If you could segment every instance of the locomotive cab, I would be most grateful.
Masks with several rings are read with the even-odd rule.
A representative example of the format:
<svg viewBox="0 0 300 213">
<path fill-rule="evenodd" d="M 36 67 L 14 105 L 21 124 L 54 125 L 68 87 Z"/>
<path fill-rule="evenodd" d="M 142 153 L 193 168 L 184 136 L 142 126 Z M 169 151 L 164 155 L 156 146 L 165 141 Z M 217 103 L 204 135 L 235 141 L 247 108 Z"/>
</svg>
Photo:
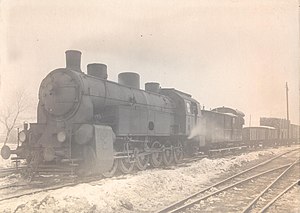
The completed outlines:
<svg viewBox="0 0 300 213">
<path fill-rule="evenodd" d="M 200 150 L 200 148 L 205 146 L 204 127 L 204 122 L 202 118 L 201 109 L 199 102 L 193 99 L 191 95 L 177 90 L 172 88 L 161 88 L 161 94 L 165 95 L 171 98 L 176 105 L 174 119 L 175 120 L 172 134 L 179 138 L 184 144 L 186 151 L 187 155 L 192 155 Z"/>
</svg>

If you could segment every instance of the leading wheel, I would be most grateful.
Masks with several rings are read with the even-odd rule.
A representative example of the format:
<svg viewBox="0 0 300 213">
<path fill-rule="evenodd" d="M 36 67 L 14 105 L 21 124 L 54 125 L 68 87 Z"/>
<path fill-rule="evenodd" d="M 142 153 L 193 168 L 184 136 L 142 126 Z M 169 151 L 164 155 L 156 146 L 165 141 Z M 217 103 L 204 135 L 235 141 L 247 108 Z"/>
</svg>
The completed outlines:
<svg viewBox="0 0 300 213">
<path fill-rule="evenodd" d="M 94 173 L 97 173 L 95 172 L 96 166 L 95 168 L 96 162 L 96 155 L 92 147 L 88 145 L 85 145 L 83 148 L 83 161 L 79 167 L 78 171 L 77 171 L 80 176 L 88 176 Z"/>
<path fill-rule="evenodd" d="M 127 158 L 123 158 L 119 159 L 119 165 L 118 165 L 121 172 L 125 174 L 128 174 L 132 172 L 134 168 L 134 161 L 131 160 L 130 157 L 125 157 Z"/>
<path fill-rule="evenodd" d="M 103 176 L 107 178 L 109 178 L 113 176 L 114 176 L 115 172 L 116 173 L 118 166 L 118 160 L 116 159 L 114 159 L 113 165 L 111 169 L 109 171 L 102 173 Z"/>
</svg>

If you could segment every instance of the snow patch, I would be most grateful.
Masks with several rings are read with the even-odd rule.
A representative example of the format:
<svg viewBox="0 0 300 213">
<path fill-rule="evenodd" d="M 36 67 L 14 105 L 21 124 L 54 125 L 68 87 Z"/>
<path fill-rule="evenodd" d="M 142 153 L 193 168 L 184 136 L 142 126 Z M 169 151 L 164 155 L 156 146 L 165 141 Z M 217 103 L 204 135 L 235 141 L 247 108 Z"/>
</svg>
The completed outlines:
<svg viewBox="0 0 300 213">
<path fill-rule="evenodd" d="M 206 158 L 190 164 L 186 167 L 174 167 L 170 170 L 158 169 L 147 170 L 131 175 L 125 175 L 109 179 L 105 179 L 92 183 L 79 185 L 51 191 L 46 193 L 40 193 L 36 195 L 26 196 L 0 204 L 0 211 L 9 212 L 105 212 L 145 212 L 154 211 L 173 202 L 199 190 L 210 184 L 212 179 L 229 170 L 241 166 L 246 163 L 257 159 L 262 156 L 277 154 L 287 150 L 288 149 L 272 149 L 265 151 L 259 151 L 243 154 L 239 156 L 211 159 Z"/>
</svg>

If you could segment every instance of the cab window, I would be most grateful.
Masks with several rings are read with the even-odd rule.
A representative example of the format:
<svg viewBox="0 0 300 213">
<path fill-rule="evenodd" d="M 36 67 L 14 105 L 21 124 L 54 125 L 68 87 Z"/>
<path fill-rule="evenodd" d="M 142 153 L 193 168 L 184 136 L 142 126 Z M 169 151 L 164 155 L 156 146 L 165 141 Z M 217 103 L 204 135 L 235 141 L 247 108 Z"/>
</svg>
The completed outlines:
<svg viewBox="0 0 300 213">
<path fill-rule="evenodd" d="M 191 106 L 189 102 L 186 102 L 186 107 L 187 113 L 191 114 Z"/>
</svg>

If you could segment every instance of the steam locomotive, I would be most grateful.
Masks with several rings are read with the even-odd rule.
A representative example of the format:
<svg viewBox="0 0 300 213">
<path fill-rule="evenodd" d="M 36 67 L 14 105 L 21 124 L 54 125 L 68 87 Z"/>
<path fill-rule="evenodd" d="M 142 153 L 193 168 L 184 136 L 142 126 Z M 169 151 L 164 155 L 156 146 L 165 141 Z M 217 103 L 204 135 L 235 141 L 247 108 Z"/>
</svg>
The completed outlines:
<svg viewBox="0 0 300 213">
<path fill-rule="evenodd" d="M 81 69 L 81 52 L 69 49 L 66 53 L 66 68 L 58 68 L 49 73 L 42 81 L 39 90 L 39 99 L 36 123 L 24 124 L 24 129 L 19 133 L 18 138 L 21 144 L 13 151 L 6 145 L 1 148 L 1 154 L 4 159 L 8 159 L 12 153 L 16 155 L 15 160 L 25 159 L 29 167 L 37 170 L 42 167 L 64 166 L 74 168 L 79 174 L 96 173 L 101 173 L 106 177 L 111 177 L 118 170 L 126 174 L 131 172 L 136 168 L 140 170 L 146 169 L 149 165 L 154 168 L 159 166 L 180 163 L 184 157 L 194 155 L 200 152 L 204 152 L 213 148 L 234 146 L 244 144 L 242 137 L 242 132 L 244 121 L 244 113 L 227 107 L 221 107 L 211 110 L 203 110 L 198 101 L 193 99 L 191 95 L 172 88 L 161 88 L 158 82 L 150 82 L 145 84 L 145 90 L 140 89 L 140 78 L 137 73 L 129 72 L 123 72 L 118 75 L 118 83 L 107 80 L 107 68 L 105 64 L 96 63 L 87 65 L 87 75 Z"/>
</svg>

